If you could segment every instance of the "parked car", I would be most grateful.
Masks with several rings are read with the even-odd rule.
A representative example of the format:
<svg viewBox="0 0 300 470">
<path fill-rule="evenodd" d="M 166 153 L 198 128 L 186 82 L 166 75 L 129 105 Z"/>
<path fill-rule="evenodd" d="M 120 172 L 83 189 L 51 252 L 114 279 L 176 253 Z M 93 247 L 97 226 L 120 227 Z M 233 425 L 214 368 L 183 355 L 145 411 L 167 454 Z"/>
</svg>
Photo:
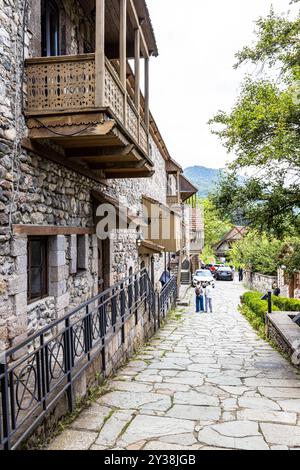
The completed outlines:
<svg viewBox="0 0 300 470">
<path fill-rule="evenodd" d="M 215 276 L 216 280 L 231 281 L 235 280 L 234 279 L 234 274 L 231 268 L 229 267 L 220 267 L 216 272 Z"/>
<path fill-rule="evenodd" d="M 197 270 L 193 277 L 193 285 L 195 288 L 198 282 L 202 283 L 206 282 L 211 284 L 213 288 L 214 286 L 215 288 L 215 281 L 210 270 L 206 269 L 200 269 L 202 270 Z"/>
<path fill-rule="evenodd" d="M 207 264 L 204 269 L 208 270 L 213 274 L 215 272 L 216 268 L 214 264 Z"/>
<path fill-rule="evenodd" d="M 225 266 L 224 264 L 216 264 L 214 267 L 215 269 L 212 273 L 215 278 L 216 278 L 216 274 L 218 270 L 222 267 L 226 267 Z"/>
</svg>

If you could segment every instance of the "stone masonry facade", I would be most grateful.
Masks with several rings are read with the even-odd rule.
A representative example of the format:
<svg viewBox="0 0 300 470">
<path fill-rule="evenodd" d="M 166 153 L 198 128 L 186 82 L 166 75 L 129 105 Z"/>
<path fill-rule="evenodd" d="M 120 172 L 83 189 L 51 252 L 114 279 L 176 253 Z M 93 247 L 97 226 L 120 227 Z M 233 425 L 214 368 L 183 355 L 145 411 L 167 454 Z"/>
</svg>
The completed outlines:
<svg viewBox="0 0 300 470">
<path fill-rule="evenodd" d="M 40 55 L 39 43 L 40 11 L 37 6 L 40 2 L 33 0 L 28 1 L 28 10 L 24 12 L 25 1 L 19 0 L 0 0 L 0 352 L 12 346 L 98 293 L 98 254 L 96 235 L 84 235 L 80 242 L 83 258 L 80 262 L 83 267 L 78 274 L 74 267 L 77 242 L 76 235 L 61 235 L 49 237 L 49 295 L 44 299 L 28 305 L 27 296 L 27 235 L 13 235 L 12 225 L 27 225 L 73 227 L 92 229 L 94 225 L 94 207 L 91 192 L 95 191 L 119 199 L 135 215 L 140 214 L 142 206 L 142 195 L 146 194 L 166 204 L 167 178 L 165 161 L 152 138 L 150 143 L 151 155 L 156 171 L 152 178 L 105 181 L 101 184 L 53 162 L 26 150 L 22 145 L 22 139 L 27 136 L 22 104 L 26 94 L 22 65 L 25 57 Z M 113 234 L 110 252 L 111 260 L 111 282 L 115 282 L 128 274 L 130 268 L 135 272 L 139 270 L 142 261 L 139 257 L 136 241 L 136 234 L 117 232 Z M 84 16 L 76 1 L 67 0 L 63 2 L 65 13 L 65 35 L 66 53 L 83 53 L 81 33 L 84 29 L 80 21 Z M 156 282 L 164 269 L 163 259 L 158 255 L 154 255 Z M 93 28 L 90 28 L 90 43 L 93 44 Z"/>
</svg>

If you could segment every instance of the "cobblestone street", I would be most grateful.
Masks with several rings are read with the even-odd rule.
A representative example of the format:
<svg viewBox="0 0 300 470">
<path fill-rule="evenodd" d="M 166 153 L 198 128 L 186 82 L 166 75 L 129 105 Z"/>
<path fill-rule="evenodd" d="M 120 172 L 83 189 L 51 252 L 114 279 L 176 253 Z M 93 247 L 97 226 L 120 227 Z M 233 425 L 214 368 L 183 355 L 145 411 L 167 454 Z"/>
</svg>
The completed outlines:
<svg viewBox="0 0 300 470">
<path fill-rule="evenodd" d="M 213 314 L 195 314 L 193 292 L 190 290 L 191 307 L 178 307 L 178 318 L 169 321 L 166 325 L 138 355 L 109 382 L 109 391 L 81 415 L 71 426 L 52 442 L 48 449 L 83 449 L 102 450 L 107 449 L 150 450 L 263 449 L 284 449 L 300 447 L 300 378 L 298 372 L 277 352 L 257 336 L 248 323 L 236 310 L 243 287 L 236 282 L 232 283 L 217 283 L 215 294 Z"/>
</svg>

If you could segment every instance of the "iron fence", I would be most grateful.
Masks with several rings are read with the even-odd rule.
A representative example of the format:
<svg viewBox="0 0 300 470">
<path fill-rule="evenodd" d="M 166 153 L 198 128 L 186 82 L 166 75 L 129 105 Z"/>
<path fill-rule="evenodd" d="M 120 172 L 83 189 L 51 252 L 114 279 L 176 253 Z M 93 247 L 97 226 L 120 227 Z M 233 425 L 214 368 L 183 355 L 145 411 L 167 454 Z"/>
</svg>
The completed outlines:
<svg viewBox="0 0 300 470">
<path fill-rule="evenodd" d="M 168 302 L 173 302 L 170 298 L 174 298 L 174 279 L 170 280 L 161 293 L 158 302 L 146 268 L 139 273 L 119 283 L 72 311 L 29 338 L 21 344 L 5 352 L 0 359 L 0 449 L 16 449 L 28 437 L 41 422 L 45 415 L 66 391 L 70 411 L 74 411 L 74 383 L 97 356 L 101 355 L 103 373 L 106 369 L 105 358 L 105 346 L 114 335 L 121 333 L 122 342 L 125 343 L 125 322 L 134 315 L 137 325 L 139 308 L 143 303 L 149 314 L 149 321 L 153 321 L 155 327 L 160 324 L 160 316 L 165 315 Z M 160 307 L 157 313 L 157 302 Z"/>
<path fill-rule="evenodd" d="M 165 285 L 161 291 L 158 297 L 158 326 L 160 327 L 161 318 L 165 318 L 168 312 L 171 308 L 175 307 L 177 298 L 177 277 L 173 276 Z"/>
</svg>

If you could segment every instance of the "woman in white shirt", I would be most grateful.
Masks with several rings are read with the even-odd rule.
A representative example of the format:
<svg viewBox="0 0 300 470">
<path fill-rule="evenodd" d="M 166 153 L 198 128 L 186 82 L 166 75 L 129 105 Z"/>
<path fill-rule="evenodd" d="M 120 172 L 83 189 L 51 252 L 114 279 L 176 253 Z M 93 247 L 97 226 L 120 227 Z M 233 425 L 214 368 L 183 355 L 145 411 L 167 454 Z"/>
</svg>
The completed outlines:
<svg viewBox="0 0 300 470">
<path fill-rule="evenodd" d="M 205 301 L 206 307 L 206 312 L 207 314 L 209 309 L 211 314 L 212 312 L 213 314 L 213 307 L 212 303 L 213 299 L 213 290 L 212 286 L 208 283 L 205 288 L 205 295 L 206 303 Z"/>
</svg>

